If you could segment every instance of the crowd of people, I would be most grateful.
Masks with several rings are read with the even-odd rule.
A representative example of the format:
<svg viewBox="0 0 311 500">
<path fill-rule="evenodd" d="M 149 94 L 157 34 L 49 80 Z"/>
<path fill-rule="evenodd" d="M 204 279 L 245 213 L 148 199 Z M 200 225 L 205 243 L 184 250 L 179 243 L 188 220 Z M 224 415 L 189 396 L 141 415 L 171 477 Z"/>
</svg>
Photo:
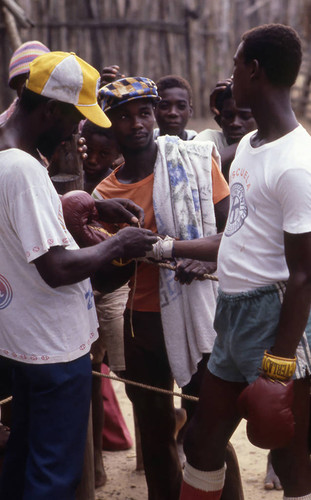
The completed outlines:
<svg viewBox="0 0 311 500">
<path fill-rule="evenodd" d="M 284 499 L 311 500 L 311 474 L 309 442 L 311 353 L 309 348 L 311 288 L 311 138 L 298 122 L 291 106 L 290 91 L 298 75 L 302 55 L 301 42 L 296 32 L 288 26 L 270 23 L 245 32 L 233 58 L 233 76 L 216 84 L 209 105 L 218 128 L 197 132 L 186 127 L 193 111 L 192 92 L 188 81 L 177 75 L 165 75 L 156 82 L 145 76 L 124 76 L 117 65 L 104 68 L 98 91 L 99 72 L 73 53 L 51 51 L 39 42 L 26 42 L 13 55 L 9 70 L 9 84 L 19 95 L 0 117 L 0 201 L 1 205 L 0 276 L 0 350 L 1 396 L 13 395 L 11 416 L 2 411 L 5 451 L 0 480 L 0 498 L 11 500 L 74 500 L 81 476 L 90 406 L 92 401 L 95 486 L 102 486 L 107 479 L 102 458 L 102 437 L 105 410 L 100 379 L 92 379 L 91 368 L 100 372 L 104 360 L 113 372 L 135 382 L 167 390 L 169 395 L 128 384 L 125 391 L 132 403 L 140 439 L 149 500 L 244 500 L 238 460 L 229 439 L 243 417 L 247 419 L 249 441 L 269 451 L 267 488 L 284 489 Z M 59 144 L 79 130 L 82 139 L 79 151 L 83 161 L 84 191 L 77 192 L 68 212 L 51 182 L 48 165 Z M 174 408 L 172 390 L 175 382 L 185 395 L 200 397 L 198 403 L 183 399 L 182 408 Z M 91 226 L 91 220 L 102 222 L 101 232 Z M 77 235 L 70 230 L 70 218 L 75 218 Z M 211 279 L 216 271 L 219 281 Z"/>
</svg>

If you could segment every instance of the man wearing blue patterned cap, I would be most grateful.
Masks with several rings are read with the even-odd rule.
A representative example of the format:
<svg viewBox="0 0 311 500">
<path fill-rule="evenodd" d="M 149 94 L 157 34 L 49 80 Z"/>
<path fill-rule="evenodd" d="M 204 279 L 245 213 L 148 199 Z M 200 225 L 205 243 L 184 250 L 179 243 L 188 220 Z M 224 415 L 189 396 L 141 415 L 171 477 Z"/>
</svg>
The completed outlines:
<svg viewBox="0 0 311 500">
<path fill-rule="evenodd" d="M 99 198 L 130 198 L 142 207 L 145 213 L 145 227 L 163 235 L 185 239 L 191 239 L 221 230 L 225 223 L 228 204 L 228 187 L 217 165 L 218 155 L 211 143 L 197 143 L 193 145 L 176 137 L 168 136 L 154 140 L 153 129 L 155 120 L 154 105 L 159 99 L 154 81 L 141 77 L 129 77 L 112 82 L 99 91 L 103 109 L 111 121 L 114 134 L 124 158 L 124 163 L 98 185 L 93 194 Z M 125 313 L 124 342 L 127 378 L 172 391 L 174 378 L 180 387 L 186 385 L 197 371 L 200 361 L 204 363 L 204 354 L 210 352 L 214 339 L 212 323 L 215 301 L 215 289 L 211 282 L 196 281 L 183 288 L 175 281 L 171 271 L 163 270 L 160 276 L 158 267 L 143 262 L 138 266 L 137 275 L 130 280 L 130 295 Z M 175 430 L 175 414 L 172 396 L 127 386 L 127 394 L 133 403 L 141 435 L 142 451 L 148 489 L 149 499 L 178 500 L 182 474 L 174 436 Z M 190 283 L 194 276 L 201 276 L 206 270 L 198 262 L 184 263 L 185 269 L 184 280 Z M 196 303 L 196 312 L 192 314 L 188 305 Z M 165 244 L 172 245 L 169 238 Z"/>
<path fill-rule="evenodd" d="M 89 276 L 114 258 L 143 256 L 156 240 L 150 231 L 127 227 L 115 237 L 92 247 L 79 249 L 65 226 L 60 199 L 52 184 L 45 167 L 41 165 L 38 150 L 49 158 L 58 144 L 72 134 L 83 115 L 101 127 L 109 127 L 110 122 L 97 103 L 97 91 L 98 72 L 75 54 L 51 52 L 36 58 L 31 64 L 29 76 L 15 112 L 0 129 L 0 300 L 1 322 L 0 345 L 0 367 L 7 363 L 13 370 L 13 410 L 11 431 L 0 481 L 0 497 L 6 500 L 74 500 L 76 488 L 81 475 L 91 394 L 90 346 L 97 336 L 97 321 Z M 141 210 L 132 203 L 117 203 L 108 217 L 112 203 L 96 205 L 102 216 L 111 221 L 136 222 Z"/>
</svg>

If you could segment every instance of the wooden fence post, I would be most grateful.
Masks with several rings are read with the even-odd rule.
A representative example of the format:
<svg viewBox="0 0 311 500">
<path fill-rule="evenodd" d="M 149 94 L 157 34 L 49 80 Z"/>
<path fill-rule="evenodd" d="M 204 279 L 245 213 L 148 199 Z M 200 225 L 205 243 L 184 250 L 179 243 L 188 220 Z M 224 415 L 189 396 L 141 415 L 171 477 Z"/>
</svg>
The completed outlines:
<svg viewBox="0 0 311 500">
<path fill-rule="evenodd" d="M 77 148 L 78 135 L 74 135 L 70 140 L 64 142 L 58 147 L 56 152 L 52 159 L 49 169 L 49 174 L 57 192 L 62 195 L 69 191 L 78 189 L 79 190 L 83 190 L 83 163 Z"/>
</svg>

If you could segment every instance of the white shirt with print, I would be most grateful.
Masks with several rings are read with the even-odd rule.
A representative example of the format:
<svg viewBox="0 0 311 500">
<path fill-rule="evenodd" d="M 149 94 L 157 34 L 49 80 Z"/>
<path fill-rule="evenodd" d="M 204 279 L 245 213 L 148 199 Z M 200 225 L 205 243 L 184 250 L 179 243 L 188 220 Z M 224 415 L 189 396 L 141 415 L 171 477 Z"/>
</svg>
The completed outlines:
<svg viewBox="0 0 311 500">
<path fill-rule="evenodd" d="M 0 152 L 0 334 L 0 355 L 28 363 L 51 363 L 71 361 L 80 357 L 89 351 L 91 343 L 97 338 L 97 321 L 91 284 L 89 279 L 69 286 L 63 286 L 53 289 L 42 279 L 33 261 L 54 246 L 65 246 L 67 251 L 73 251 L 78 248 L 72 237 L 65 227 L 60 199 L 44 167 L 30 155 L 18 149 L 10 149 Z"/>
<path fill-rule="evenodd" d="M 236 293 L 250 290 L 288 279 L 289 273 L 284 254 L 284 231 L 293 234 L 311 232 L 311 137 L 301 125 L 279 139 L 256 148 L 251 147 L 250 139 L 254 132 L 249 133 L 240 141 L 235 158 L 231 166 L 229 182 L 230 188 L 230 209 L 227 223 L 221 243 L 218 258 L 218 273 L 220 288 L 226 293 Z"/>
</svg>

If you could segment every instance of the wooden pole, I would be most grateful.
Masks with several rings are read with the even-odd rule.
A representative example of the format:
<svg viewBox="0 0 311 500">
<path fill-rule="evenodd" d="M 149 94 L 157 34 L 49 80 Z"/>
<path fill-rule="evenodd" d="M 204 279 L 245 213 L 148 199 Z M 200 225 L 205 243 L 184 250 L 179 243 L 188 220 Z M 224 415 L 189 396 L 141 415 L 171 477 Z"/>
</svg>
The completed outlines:
<svg viewBox="0 0 311 500">
<path fill-rule="evenodd" d="M 200 46 L 201 38 L 198 32 L 199 7 L 196 0 L 187 0 L 187 13 L 188 41 L 189 67 L 189 79 L 193 93 L 193 107 L 195 116 L 200 116 L 200 84 L 198 76 L 200 65 L 200 59 L 201 53 Z"/>
<path fill-rule="evenodd" d="M 22 27 L 27 28 L 31 27 L 34 25 L 32 21 L 27 17 L 24 10 L 13 0 L 1 0 L 2 5 L 8 9 L 18 21 Z"/>
<path fill-rule="evenodd" d="M 83 166 L 81 157 L 77 149 L 77 141 L 79 136 L 75 135 L 69 140 L 62 143 L 58 148 L 50 163 L 49 174 L 57 192 L 62 195 L 69 191 L 77 189 L 82 191 L 83 187 Z"/>
<path fill-rule="evenodd" d="M 2 9 L 3 13 L 6 32 L 10 41 L 10 44 L 14 52 L 22 43 L 17 27 L 16 22 L 14 17 L 11 13 L 7 8 L 3 6 Z"/>
</svg>

